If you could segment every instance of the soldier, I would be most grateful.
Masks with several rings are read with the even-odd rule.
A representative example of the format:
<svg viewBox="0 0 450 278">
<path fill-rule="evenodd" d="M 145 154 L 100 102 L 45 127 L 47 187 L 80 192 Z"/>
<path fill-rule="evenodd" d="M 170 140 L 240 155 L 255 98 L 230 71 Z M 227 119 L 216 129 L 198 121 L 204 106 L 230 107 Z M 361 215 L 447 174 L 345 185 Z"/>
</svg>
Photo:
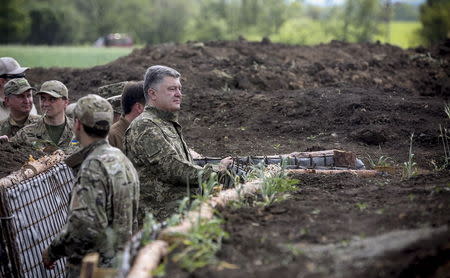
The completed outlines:
<svg viewBox="0 0 450 278">
<path fill-rule="evenodd" d="M 72 132 L 73 120 L 69 118 L 65 115 L 65 109 L 68 104 L 68 90 L 64 84 L 56 80 L 51 80 L 43 83 L 40 89 L 36 94 L 39 95 L 41 110 L 44 114 L 36 123 L 23 127 L 11 140 L 11 141 L 25 144 L 26 143 L 34 145 L 35 147 L 42 148 L 47 152 L 51 152 L 57 149 L 61 149 L 68 153 L 74 152 L 74 147 L 72 144 L 73 133 Z"/>
<path fill-rule="evenodd" d="M 8 108 L 4 100 L 5 96 L 4 91 L 4 86 L 9 80 L 17 78 L 21 78 L 25 76 L 25 71 L 29 68 L 25 67 L 21 67 L 17 61 L 13 58 L 9 57 L 1 57 L 0 60 L 0 121 L 6 119 L 10 113 Z M 31 113 L 32 114 L 37 116 L 37 112 L 33 103 Z"/>
<path fill-rule="evenodd" d="M 230 157 L 223 159 L 216 169 L 209 165 L 202 167 L 194 164 L 193 160 L 183 137 L 178 117 L 183 94 L 181 90 L 180 75 L 176 70 L 165 66 L 153 66 L 147 69 L 144 79 L 144 89 L 146 101 L 145 111 L 131 123 L 125 134 L 124 143 L 125 152 L 137 169 L 139 174 L 141 185 L 140 213 L 138 217 L 140 221 L 145 211 L 151 212 L 160 220 L 167 217 L 177 209 L 177 201 L 186 196 L 187 188 L 199 187 L 199 178 L 206 181 L 213 172 L 224 172 L 232 161 Z"/>
<path fill-rule="evenodd" d="M 122 114 L 119 120 L 113 124 L 110 131 L 108 136 L 108 140 L 111 145 L 120 149 L 123 151 L 123 139 L 126 130 L 132 121 L 143 112 L 145 105 L 145 100 L 143 88 L 143 81 L 138 82 L 129 82 L 125 85 L 124 90 L 121 96 L 121 100 Z"/>
<path fill-rule="evenodd" d="M 14 136 L 21 128 L 32 123 L 34 123 L 38 120 L 39 116 L 30 114 L 32 108 L 33 100 L 32 94 L 35 89 L 29 85 L 28 81 L 24 78 L 19 78 L 8 81 L 5 85 L 4 91 L 5 97 L 4 102 L 9 107 L 10 113 L 7 119 L 0 121 L 0 136 L 6 140 L 10 137 Z"/>
<path fill-rule="evenodd" d="M 78 169 L 76 181 L 72 193 L 67 222 L 61 231 L 55 238 L 47 249 L 43 251 L 42 257 L 44 266 L 48 269 L 54 268 L 54 262 L 63 257 L 68 257 L 66 268 L 68 277 L 79 277 L 82 258 L 90 252 L 98 252 L 100 256 L 100 267 L 117 267 L 118 253 L 122 251 L 126 242 L 137 229 L 137 221 L 136 217 L 139 198 L 139 179 L 136 171 L 129 159 L 118 149 L 109 145 L 106 139 L 113 117 L 112 107 L 105 99 L 97 95 L 90 94 L 79 99 L 74 112 L 74 123 L 73 132 L 83 148 L 66 159 L 66 163 L 71 167 Z"/>
</svg>

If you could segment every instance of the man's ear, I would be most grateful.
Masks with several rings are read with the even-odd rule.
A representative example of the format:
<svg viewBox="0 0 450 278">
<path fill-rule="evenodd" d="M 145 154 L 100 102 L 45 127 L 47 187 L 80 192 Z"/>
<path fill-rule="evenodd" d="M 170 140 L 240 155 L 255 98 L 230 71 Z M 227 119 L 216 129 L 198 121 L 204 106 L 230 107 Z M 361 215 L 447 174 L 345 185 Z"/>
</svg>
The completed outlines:
<svg viewBox="0 0 450 278">
<path fill-rule="evenodd" d="M 4 99 L 5 106 L 8 107 L 9 99 L 9 97 L 7 96 L 5 96 Z"/>
<path fill-rule="evenodd" d="M 79 131 L 80 130 L 81 130 L 82 125 L 81 121 L 77 118 L 74 119 L 74 124 L 75 130 Z"/>
<path fill-rule="evenodd" d="M 147 92 L 147 93 L 149 97 L 149 99 L 154 100 L 155 100 L 156 96 L 156 90 L 152 89 L 154 88 L 149 88 Z"/>
</svg>

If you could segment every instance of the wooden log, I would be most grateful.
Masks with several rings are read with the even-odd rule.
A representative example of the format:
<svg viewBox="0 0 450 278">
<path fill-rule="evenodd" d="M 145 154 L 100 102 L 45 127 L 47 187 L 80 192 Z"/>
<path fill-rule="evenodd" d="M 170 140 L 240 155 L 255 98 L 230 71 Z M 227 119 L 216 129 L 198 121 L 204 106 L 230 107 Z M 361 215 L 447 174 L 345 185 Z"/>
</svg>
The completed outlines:
<svg viewBox="0 0 450 278">
<path fill-rule="evenodd" d="M 49 169 L 58 163 L 62 162 L 65 159 L 66 155 L 63 151 L 57 149 L 53 154 L 45 156 L 37 160 L 27 162 L 20 170 L 16 171 L 5 177 L 0 180 L 0 187 L 8 187 L 21 182 L 27 179 L 29 179 Z"/>
<path fill-rule="evenodd" d="M 152 271 L 159 265 L 160 261 L 163 256 L 167 255 L 168 251 L 168 246 L 167 242 L 161 240 L 157 240 L 148 244 L 143 248 L 139 252 L 135 261 L 132 268 L 127 277 L 132 278 L 152 278 Z"/>
<path fill-rule="evenodd" d="M 293 169 L 289 170 L 285 170 L 289 173 L 302 174 L 318 174 L 331 175 L 335 174 L 348 173 L 364 177 L 372 177 L 381 174 L 381 172 L 374 170 L 349 170 L 351 169 L 345 170 L 328 170 L 308 169 Z"/>
</svg>

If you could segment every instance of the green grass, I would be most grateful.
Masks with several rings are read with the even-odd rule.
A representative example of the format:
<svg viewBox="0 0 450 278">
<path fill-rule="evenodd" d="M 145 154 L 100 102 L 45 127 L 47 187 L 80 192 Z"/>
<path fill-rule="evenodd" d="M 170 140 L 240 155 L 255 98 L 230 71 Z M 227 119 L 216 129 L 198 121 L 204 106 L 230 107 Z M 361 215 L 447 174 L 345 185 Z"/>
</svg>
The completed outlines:
<svg viewBox="0 0 450 278">
<path fill-rule="evenodd" d="M 0 57 L 4 57 L 6 56 L 15 58 L 22 66 L 33 67 L 64 67 L 85 68 L 108 63 L 122 56 L 129 55 L 134 48 L 123 48 L 117 47 L 105 48 L 101 48 L 86 46 L 38 46 L 0 45 Z"/>
<path fill-rule="evenodd" d="M 380 35 L 376 37 L 377 40 L 399 46 L 405 48 L 415 47 L 420 45 L 420 41 L 417 36 L 417 32 L 421 27 L 421 23 L 419 22 L 393 21 L 395 22 L 391 22 L 391 26 L 390 37 L 388 40 L 386 36 Z"/>
</svg>

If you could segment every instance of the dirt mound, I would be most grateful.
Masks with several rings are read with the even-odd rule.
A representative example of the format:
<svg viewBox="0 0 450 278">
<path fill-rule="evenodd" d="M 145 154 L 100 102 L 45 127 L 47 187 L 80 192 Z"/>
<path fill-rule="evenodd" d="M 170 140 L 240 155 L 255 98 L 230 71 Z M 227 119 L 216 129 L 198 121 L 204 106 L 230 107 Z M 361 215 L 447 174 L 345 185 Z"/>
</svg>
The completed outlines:
<svg viewBox="0 0 450 278">
<path fill-rule="evenodd" d="M 106 65 L 87 69 L 31 69 L 27 75 L 33 86 L 37 86 L 46 80 L 57 79 L 67 84 L 73 101 L 88 93 L 95 93 L 99 86 L 126 80 L 141 80 L 148 65 L 162 64 L 173 67 L 182 73 L 184 96 L 181 119 L 187 143 L 201 154 L 212 156 L 241 155 L 265 155 L 339 148 L 355 152 L 368 165 L 368 155 L 374 160 L 389 157 L 400 167 L 408 159 L 410 136 L 414 132 L 413 154 L 422 175 L 405 181 L 396 176 L 365 179 L 347 175 L 330 177 L 302 176 L 301 188 L 291 199 L 264 209 L 253 207 L 223 211 L 231 237 L 224 245 L 218 259 L 237 265 L 239 270 L 218 270 L 209 266 L 190 275 L 174 267 L 169 269 L 168 277 L 270 277 L 278 275 L 289 277 L 410 277 L 412 273 L 419 277 L 445 277 L 449 267 L 442 269 L 443 262 L 434 260 L 438 257 L 448 261 L 448 237 L 422 240 L 404 249 L 386 251 L 374 263 L 357 269 L 333 258 L 315 258 L 287 247 L 301 243 L 316 247 L 321 244 L 360 246 L 361 241 L 353 242 L 354 237 L 370 237 L 376 241 L 385 233 L 411 233 L 424 227 L 439 227 L 450 223 L 448 172 L 430 173 L 434 168 L 433 164 L 442 165 L 444 156 L 439 127 L 450 129 L 450 121 L 443 110 L 450 93 L 450 41 L 434 47 L 403 50 L 394 46 L 382 44 L 352 44 L 335 41 L 315 46 L 292 46 L 267 42 L 253 43 L 242 41 L 231 42 L 217 41 L 204 43 L 168 44 L 146 47 Z M 12 156 L 6 150 L 0 150 L 2 157 Z"/>
<path fill-rule="evenodd" d="M 21 168 L 29 159 L 31 155 L 35 159 L 39 159 L 45 155 L 45 153 L 40 151 L 36 150 L 30 146 L 25 146 L 9 143 L 0 143 L 0 178 L 2 178 Z"/>
<path fill-rule="evenodd" d="M 342 148 L 356 151 L 360 156 L 380 152 L 404 161 L 408 151 L 409 135 L 414 132 L 416 136 L 415 144 L 424 155 L 417 156 L 422 166 L 437 158 L 436 153 L 441 149 L 438 140 L 440 123 L 445 127 L 450 124 L 444 113 L 443 105 L 450 92 L 448 88 L 450 77 L 449 56 L 440 50 L 445 44 L 441 48 L 405 50 L 387 44 L 354 44 L 335 41 L 317 46 L 294 46 L 264 42 L 259 43 L 242 41 L 230 42 L 216 41 L 205 43 L 166 44 L 137 49 L 130 54 L 109 64 L 88 69 L 30 69 L 28 76 L 34 85 L 50 79 L 57 79 L 69 85 L 71 98 L 76 99 L 88 93 L 95 92 L 97 87 L 119 81 L 141 79 L 148 66 L 158 64 L 168 65 L 180 71 L 183 75 L 184 97 L 182 116 L 186 137 L 191 147 L 204 154 L 217 156 L 232 155 L 270 154 L 303 150 L 310 148 Z"/>
</svg>

